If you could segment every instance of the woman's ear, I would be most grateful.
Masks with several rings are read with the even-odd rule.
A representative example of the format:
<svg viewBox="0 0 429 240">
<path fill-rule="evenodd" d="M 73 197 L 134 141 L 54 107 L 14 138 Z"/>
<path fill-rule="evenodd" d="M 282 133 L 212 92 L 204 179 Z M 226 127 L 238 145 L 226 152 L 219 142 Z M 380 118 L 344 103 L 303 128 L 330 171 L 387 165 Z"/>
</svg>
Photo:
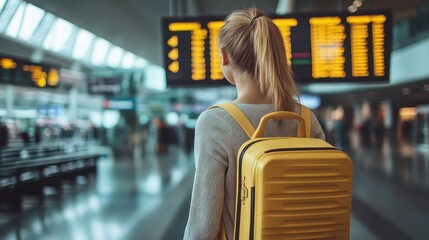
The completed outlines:
<svg viewBox="0 0 429 240">
<path fill-rule="evenodd" d="M 220 49 L 222 61 L 222 65 L 228 65 L 229 61 L 227 52 L 223 49 Z"/>
</svg>

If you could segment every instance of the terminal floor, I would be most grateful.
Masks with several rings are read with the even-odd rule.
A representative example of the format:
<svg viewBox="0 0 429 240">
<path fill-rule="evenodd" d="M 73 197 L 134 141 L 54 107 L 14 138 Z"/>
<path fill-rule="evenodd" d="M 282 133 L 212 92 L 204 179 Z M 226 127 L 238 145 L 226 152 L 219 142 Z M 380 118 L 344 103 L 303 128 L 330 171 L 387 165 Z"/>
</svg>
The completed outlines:
<svg viewBox="0 0 429 240">
<path fill-rule="evenodd" d="M 89 240 L 144 239 L 153 240 L 182 239 L 188 213 L 194 170 L 192 156 L 172 147 L 168 154 L 157 155 L 152 151 L 143 154 L 139 148 L 129 157 L 114 157 L 110 154 L 99 160 L 97 177 L 91 178 L 79 178 L 76 184 L 64 184 L 62 194 L 57 194 L 51 189 L 47 189 L 43 199 L 27 196 L 23 199 L 24 209 L 20 212 L 8 211 L 0 212 L 0 239 L 9 240 L 34 239 Z M 393 147 L 386 144 L 377 148 L 361 148 L 348 151 L 354 162 L 354 190 L 351 225 L 351 240 L 392 239 L 429 239 L 429 152 L 428 148 L 418 149 L 406 143 Z"/>
</svg>

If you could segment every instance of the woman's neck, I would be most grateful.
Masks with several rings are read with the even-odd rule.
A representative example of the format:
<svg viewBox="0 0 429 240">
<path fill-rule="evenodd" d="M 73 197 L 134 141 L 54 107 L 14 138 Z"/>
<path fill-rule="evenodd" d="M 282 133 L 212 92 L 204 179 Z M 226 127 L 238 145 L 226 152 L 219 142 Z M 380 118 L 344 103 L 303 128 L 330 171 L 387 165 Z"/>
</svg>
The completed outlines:
<svg viewBox="0 0 429 240">
<path fill-rule="evenodd" d="M 265 95 L 262 94 L 258 85 L 253 77 L 249 74 L 244 73 L 242 74 L 236 75 L 234 79 L 237 91 L 237 98 L 234 102 L 238 103 L 255 104 L 268 104 L 273 103 L 268 99 L 267 99 Z"/>
</svg>

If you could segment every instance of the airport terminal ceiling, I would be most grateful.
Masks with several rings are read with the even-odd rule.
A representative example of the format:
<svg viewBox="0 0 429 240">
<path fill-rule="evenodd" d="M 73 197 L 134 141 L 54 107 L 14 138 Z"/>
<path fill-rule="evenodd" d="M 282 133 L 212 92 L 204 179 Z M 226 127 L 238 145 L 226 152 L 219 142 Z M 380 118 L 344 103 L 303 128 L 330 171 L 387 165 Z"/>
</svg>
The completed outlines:
<svg viewBox="0 0 429 240">
<path fill-rule="evenodd" d="M 159 1 L 145 0 L 102 0 L 86 1 L 82 0 L 66 1 L 32 0 L 26 1 L 32 3 L 104 38 L 113 43 L 146 59 L 151 63 L 162 66 L 161 18 L 171 16 L 189 16 L 222 15 L 228 14 L 234 9 L 255 6 L 262 9 L 268 13 L 276 13 L 278 5 L 283 1 L 285 6 L 291 6 L 290 11 L 318 11 L 337 10 L 341 9 L 346 10 L 348 6 L 352 4 L 354 0 L 263 0 L 219 0 L 215 1 L 209 0 L 163 0 Z M 416 9 L 424 0 L 365 0 L 361 9 L 393 8 L 394 21 L 410 16 L 415 14 Z"/>
</svg>

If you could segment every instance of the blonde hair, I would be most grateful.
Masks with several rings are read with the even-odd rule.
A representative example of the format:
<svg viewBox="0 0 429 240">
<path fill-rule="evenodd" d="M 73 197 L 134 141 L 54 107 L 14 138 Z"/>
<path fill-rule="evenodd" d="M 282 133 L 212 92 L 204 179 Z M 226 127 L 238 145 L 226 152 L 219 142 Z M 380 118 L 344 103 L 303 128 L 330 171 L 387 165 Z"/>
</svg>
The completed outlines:
<svg viewBox="0 0 429 240">
<path fill-rule="evenodd" d="M 219 39 L 221 48 L 228 53 L 239 70 L 253 75 L 256 80 L 261 92 L 274 104 L 277 111 L 293 111 L 297 103 L 294 98 L 299 96 L 299 91 L 294 79 L 292 71 L 287 63 L 285 47 L 281 34 L 277 26 L 261 11 L 256 8 L 251 8 L 244 10 L 237 10 L 233 12 L 227 17 L 224 25 L 221 30 Z"/>
</svg>

